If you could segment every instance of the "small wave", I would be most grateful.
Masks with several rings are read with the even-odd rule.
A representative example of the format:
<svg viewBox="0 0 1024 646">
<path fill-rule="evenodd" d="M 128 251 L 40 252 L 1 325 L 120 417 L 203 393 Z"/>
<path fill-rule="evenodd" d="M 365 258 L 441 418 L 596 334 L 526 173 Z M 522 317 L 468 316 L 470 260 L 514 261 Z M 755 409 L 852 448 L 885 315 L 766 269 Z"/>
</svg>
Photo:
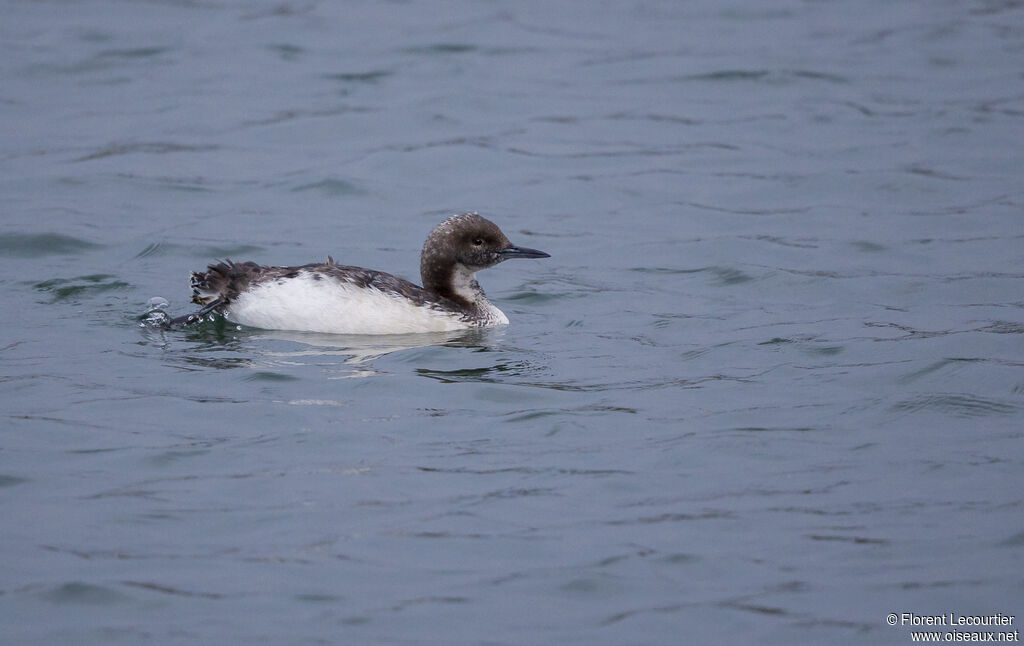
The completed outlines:
<svg viewBox="0 0 1024 646">
<path fill-rule="evenodd" d="M 348 83 L 374 83 L 393 74 L 391 71 L 379 70 L 357 73 L 332 73 L 322 75 L 322 78 Z"/>
<path fill-rule="evenodd" d="M 985 417 L 995 415 L 1013 415 L 1019 411 L 1019 407 L 1012 404 L 970 395 L 960 394 L 931 394 L 904 400 L 893 405 L 893 409 L 900 412 L 913 412 L 929 410 L 964 418 Z"/>
<path fill-rule="evenodd" d="M 206 152 L 217 150 L 219 146 L 207 145 L 188 145 L 169 142 L 137 142 L 133 143 L 114 143 L 87 155 L 75 159 L 76 163 L 117 156 L 140 153 L 153 154 L 164 154 L 182 152 Z"/>
<path fill-rule="evenodd" d="M 53 279 L 36 283 L 32 286 L 38 290 L 52 295 L 51 303 L 60 302 L 82 296 L 114 290 L 124 289 L 130 287 L 129 283 L 117 279 L 111 274 L 93 274 L 69 279 Z"/>
<path fill-rule="evenodd" d="M 404 50 L 407 53 L 421 55 L 443 55 L 469 53 L 479 49 L 474 45 L 454 43 L 439 43 L 431 45 L 409 47 Z"/>
<path fill-rule="evenodd" d="M 298 186 L 291 189 L 293 192 L 312 191 L 316 191 L 329 196 L 354 195 L 360 195 L 366 193 L 354 184 L 345 180 L 334 178 L 327 178 L 322 180 Z"/>
<path fill-rule="evenodd" d="M 1007 321 L 993 321 L 991 325 L 981 328 L 981 331 L 998 334 L 1024 334 L 1024 324 Z"/>
<path fill-rule="evenodd" d="M 112 589 L 107 587 L 78 582 L 69 582 L 51 589 L 42 595 L 49 601 L 60 604 L 108 605 L 127 600 L 126 596 Z"/>
<path fill-rule="evenodd" d="M 28 481 L 27 479 L 15 476 L 6 475 L 0 474 L 0 488 L 4 488 L 18 485 Z"/>
<path fill-rule="evenodd" d="M 81 253 L 102 246 L 88 241 L 63 234 L 53 233 L 39 233 L 35 234 L 17 233 L 5 233 L 0 235 L 0 256 L 31 258 L 48 255 Z"/>
<path fill-rule="evenodd" d="M 222 599 L 224 595 L 218 593 L 200 592 L 191 591 L 167 585 L 144 581 L 136 581 L 127 580 L 120 582 L 125 586 L 132 587 L 167 595 L 190 597 L 195 597 L 207 599 Z"/>
<path fill-rule="evenodd" d="M 711 266 L 704 269 L 713 275 L 717 284 L 725 286 L 730 286 L 755 280 L 754 277 L 738 269 L 730 267 Z"/>
<path fill-rule="evenodd" d="M 819 81 L 836 84 L 846 84 L 850 82 L 848 78 L 840 75 L 812 70 L 727 69 L 695 74 L 650 77 L 625 81 L 628 84 L 644 84 L 672 82 L 725 83 L 745 83 L 749 82 L 779 85 L 799 81 Z"/>
<path fill-rule="evenodd" d="M 102 58 L 131 59 L 147 58 L 160 55 L 170 50 L 166 47 L 142 47 L 140 48 L 114 49 L 106 50 L 99 52 L 98 56 Z"/>
<path fill-rule="evenodd" d="M 266 49 L 278 55 L 284 61 L 295 61 L 307 51 L 301 46 L 285 43 L 281 44 L 275 44 L 267 45 Z"/>
</svg>

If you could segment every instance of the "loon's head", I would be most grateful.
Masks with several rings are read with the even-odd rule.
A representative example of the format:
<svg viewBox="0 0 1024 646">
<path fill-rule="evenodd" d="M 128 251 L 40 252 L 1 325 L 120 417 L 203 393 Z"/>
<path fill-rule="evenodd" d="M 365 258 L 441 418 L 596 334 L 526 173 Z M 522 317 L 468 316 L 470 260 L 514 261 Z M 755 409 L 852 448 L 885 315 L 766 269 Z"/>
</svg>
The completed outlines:
<svg viewBox="0 0 1024 646">
<path fill-rule="evenodd" d="M 475 213 L 465 213 L 447 218 L 428 235 L 421 254 L 421 276 L 424 287 L 454 300 L 465 300 L 466 295 L 459 287 L 466 282 L 473 281 L 473 275 L 477 271 L 491 267 L 505 260 L 515 258 L 542 258 L 551 257 L 545 252 L 513 245 L 497 225 Z"/>
</svg>

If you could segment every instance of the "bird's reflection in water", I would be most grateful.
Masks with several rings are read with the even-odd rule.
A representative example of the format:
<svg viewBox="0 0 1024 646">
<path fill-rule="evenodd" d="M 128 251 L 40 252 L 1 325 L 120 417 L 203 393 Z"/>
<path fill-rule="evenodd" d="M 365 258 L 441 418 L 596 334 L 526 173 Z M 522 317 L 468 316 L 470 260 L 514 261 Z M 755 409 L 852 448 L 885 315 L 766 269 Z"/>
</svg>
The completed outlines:
<svg viewBox="0 0 1024 646">
<path fill-rule="evenodd" d="M 466 330 L 396 335 L 339 335 L 307 332 L 273 331 L 254 330 L 247 336 L 248 340 L 269 342 L 261 355 L 267 362 L 282 365 L 308 364 L 312 360 L 339 360 L 346 370 L 333 378 L 369 377 L 381 373 L 372 366 L 373 361 L 396 352 L 444 346 L 486 349 L 488 343 L 501 334 L 501 330 L 489 329 Z M 276 349 L 277 345 L 282 342 L 293 346 L 286 349 Z"/>
<path fill-rule="evenodd" d="M 373 362 L 392 353 L 446 347 L 474 349 L 481 352 L 489 352 L 497 340 L 504 336 L 504 328 L 478 328 L 454 331 L 387 335 L 344 335 L 296 331 L 264 330 L 235 325 L 212 314 L 207 320 L 197 325 L 175 330 L 142 325 L 143 345 L 155 345 L 167 352 L 173 364 L 186 368 L 248 368 L 258 370 L 271 370 L 303 365 L 318 365 L 334 372 L 331 378 L 365 377 L 383 373 L 372 366 Z M 417 361 L 416 355 L 408 357 L 410 361 Z M 187 348 L 182 349 L 180 342 L 186 342 Z"/>
</svg>

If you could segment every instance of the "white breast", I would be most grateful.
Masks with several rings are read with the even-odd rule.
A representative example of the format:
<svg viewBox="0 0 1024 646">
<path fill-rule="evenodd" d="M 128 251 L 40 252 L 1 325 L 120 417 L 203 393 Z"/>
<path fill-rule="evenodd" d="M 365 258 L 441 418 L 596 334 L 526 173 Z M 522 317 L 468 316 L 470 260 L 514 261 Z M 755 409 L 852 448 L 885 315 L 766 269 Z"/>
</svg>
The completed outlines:
<svg viewBox="0 0 1024 646">
<path fill-rule="evenodd" d="M 495 307 L 485 321 L 464 320 L 459 314 L 419 305 L 400 295 L 357 286 L 328 277 L 316 280 L 307 272 L 293 278 L 259 284 L 235 298 L 223 313 L 227 319 L 240 324 L 260 328 L 342 334 L 396 334 L 447 331 L 507 323 L 508 318 Z"/>
</svg>

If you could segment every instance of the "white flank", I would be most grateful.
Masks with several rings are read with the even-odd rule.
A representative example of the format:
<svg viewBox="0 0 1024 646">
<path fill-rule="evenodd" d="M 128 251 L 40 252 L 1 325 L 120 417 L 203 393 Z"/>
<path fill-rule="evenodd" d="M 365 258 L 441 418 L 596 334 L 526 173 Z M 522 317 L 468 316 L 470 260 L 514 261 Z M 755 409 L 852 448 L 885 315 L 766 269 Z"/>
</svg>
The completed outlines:
<svg viewBox="0 0 1024 646">
<path fill-rule="evenodd" d="M 317 280 L 306 271 L 293 278 L 259 284 L 238 296 L 224 311 L 225 317 L 232 322 L 257 328 L 343 334 L 397 334 L 448 331 L 484 326 L 507 324 L 509 319 L 492 304 L 486 321 L 464 321 L 459 315 L 425 306 L 419 306 L 399 295 L 357 286 L 327 277 Z"/>
</svg>

